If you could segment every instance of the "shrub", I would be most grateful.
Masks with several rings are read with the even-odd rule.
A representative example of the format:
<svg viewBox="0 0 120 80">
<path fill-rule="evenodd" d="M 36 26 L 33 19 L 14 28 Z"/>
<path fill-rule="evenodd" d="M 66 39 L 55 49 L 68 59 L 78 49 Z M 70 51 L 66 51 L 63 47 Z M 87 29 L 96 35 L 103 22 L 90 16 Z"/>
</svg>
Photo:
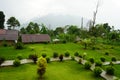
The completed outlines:
<svg viewBox="0 0 120 80">
<path fill-rule="evenodd" d="M 68 41 L 64 40 L 61 42 L 65 44 L 65 43 Z"/>
<path fill-rule="evenodd" d="M 94 58 L 89 58 L 89 61 L 92 63 L 94 63 Z"/>
<path fill-rule="evenodd" d="M 71 60 L 75 60 L 74 55 L 73 57 L 72 55 Z"/>
<path fill-rule="evenodd" d="M 24 48 L 23 43 L 19 42 L 18 41 L 15 45 L 15 49 L 23 49 Z"/>
<path fill-rule="evenodd" d="M 47 56 L 46 53 L 42 53 L 42 57 L 45 58 Z"/>
<path fill-rule="evenodd" d="M 94 75 L 97 77 L 99 77 L 102 72 L 102 69 L 99 67 L 95 67 L 94 71 Z"/>
<path fill-rule="evenodd" d="M 103 57 L 102 57 L 99 59 L 103 62 L 105 62 L 105 58 Z"/>
<path fill-rule="evenodd" d="M 5 60 L 5 58 L 4 57 L 0 57 L 0 66 Z"/>
<path fill-rule="evenodd" d="M 95 50 L 96 49 L 94 45 L 92 48 L 92 50 Z"/>
<path fill-rule="evenodd" d="M 79 59 L 78 63 L 81 64 L 82 63 L 82 59 Z"/>
<path fill-rule="evenodd" d="M 57 52 L 54 52 L 53 55 L 54 58 L 57 58 L 59 56 Z"/>
<path fill-rule="evenodd" d="M 63 56 L 62 53 L 59 57 L 60 61 L 63 61 Z"/>
<path fill-rule="evenodd" d="M 17 57 L 17 59 L 21 60 L 22 59 L 22 55 L 20 54 L 18 54 Z"/>
<path fill-rule="evenodd" d="M 113 62 L 110 62 L 110 65 L 113 66 L 114 65 Z"/>
<path fill-rule="evenodd" d="M 69 52 L 65 52 L 65 57 L 69 57 L 70 55 L 70 53 Z"/>
<path fill-rule="evenodd" d="M 105 52 L 105 55 L 109 55 L 109 53 L 107 52 Z"/>
<path fill-rule="evenodd" d="M 50 63 L 50 58 L 48 56 L 46 59 L 47 63 Z"/>
<path fill-rule="evenodd" d="M 80 53 L 79 56 L 80 58 L 84 58 L 83 57 Z"/>
<path fill-rule="evenodd" d="M 79 54 L 80 53 L 76 52 L 75 51 L 74 56 L 79 56 Z"/>
<path fill-rule="evenodd" d="M 102 62 L 101 61 L 97 61 L 95 64 L 95 66 L 100 66 L 101 67 L 102 66 Z"/>
<path fill-rule="evenodd" d="M 111 61 L 116 61 L 116 59 L 117 58 L 113 57 L 112 56 Z"/>
<path fill-rule="evenodd" d="M 20 66 L 20 60 L 18 59 L 16 59 L 13 63 L 14 66 L 16 67 Z"/>
<path fill-rule="evenodd" d="M 45 58 L 41 57 L 40 58 L 39 57 L 37 61 L 38 69 L 37 67 L 37 72 L 41 79 L 39 80 L 44 80 L 42 78 L 45 72 L 46 72 L 47 62 Z"/>
<path fill-rule="evenodd" d="M 8 45 L 6 41 L 7 40 L 3 40 L 2 42 L 2 46 L 7 47 Z"/>
<path fill-rule="evenodd" d="M 110 66 L 109 65 L 106 69 L 106 73 L 110 75 L 114 75 L 114 68 Z"/>
<path fill-rule="evenodd" d="M 90 69 L 91 65 L 91 63 L 90 62 L 86 62 L 84 66 L 85 66 L 85 69 Z"/>
<path fill-rule="evenodd" d="M 31 58 L 34 62 L 35 63 L 36 63 L 38 56 L 35 54 L 30 54 L 29 57 L 30 60 Z"/>
<path fill-rule="evenodd" d="M 83 59 L 85 59 L 85 58 L 87 54 L 87 53 L 84 52 L 83 55 Z"/>
</svg>

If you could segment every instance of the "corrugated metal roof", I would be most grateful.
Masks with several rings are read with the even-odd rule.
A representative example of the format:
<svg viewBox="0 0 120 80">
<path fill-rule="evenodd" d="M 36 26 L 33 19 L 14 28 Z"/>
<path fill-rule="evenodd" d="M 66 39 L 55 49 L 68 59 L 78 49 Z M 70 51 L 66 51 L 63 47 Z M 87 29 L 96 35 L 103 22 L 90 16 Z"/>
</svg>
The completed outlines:
<svg viewBox="0 0 120 80">
<path fill-rule="evenodd" d="M 50 36 L 47 34 L 22 34 L 22 42 L 25 43 L 38 42 L 50 42 Z"/>
<path fill-rule="evenodd" d="M 0 40 L 17 40 L 18 38 L 18 31 L 16 30 L 10 30 L 0 29 Z"/>
</svg>

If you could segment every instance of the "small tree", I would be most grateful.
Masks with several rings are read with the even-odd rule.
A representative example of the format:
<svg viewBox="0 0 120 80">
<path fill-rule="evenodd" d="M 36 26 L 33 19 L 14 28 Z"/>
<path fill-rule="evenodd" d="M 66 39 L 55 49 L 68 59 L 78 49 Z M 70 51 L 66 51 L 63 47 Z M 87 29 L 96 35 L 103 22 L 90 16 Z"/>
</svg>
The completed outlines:
<svg viewBox="0 0 120 80">
<path fill-rule="evenodd" d="M 15 45 L 15 49 L 23 49 L 24 47 L 23 43 L 21 42 L 17 42 Z"/>
<path fill-rule="evenodd" d="M 105 62 L 105 58 L 103 57 L 102 57 L 99 59 L 103 62 Z"/>
<path fill-rule="evenodd" d="M 110 75 L 114 75 L 114 68 L 112 66 L 108 66 L 106 69 L 106 73 Z"/>
<path fill-rule="evenodd" d="M 79 56 L 79 54 L 80 53 L 76 52 L 75 51 L 74 56 Z"/>
<path fill-rule="evenodd" d="M 99 77 L 102 72 L 101 68 L 99 67 L 95 67 L 94 72 L 95 76 L 98 77 Z"/>
<path fill-rule="evenodd" d="M 92 63 L 94 63 L 94 58 L 89 58 L 89 61 Z"/>
<path fill-rule="evenodd" d="M 97 66 L 101 67 L 102 66 L 102 62 L 101 61 L 97 61 L 95 64 L 95 66 Z"/>
<path fill-rule="evenodd" d="M 115 61 L 114 62 L 117 60 L 115 59 L 117 58 L 113 57 L 112 56 L 111 61 Z"/>
<path fill-rule="evenodd" d="M 86 62 L 84 66 L 85 66 L 85 69 L 90 69 L 91 65 L 91 63 L 90 62 Z"/>
<path fill-rule="evenodd" d="M 54 52 L 53 55 L 54 58 L 57 58 L 58 57 L 58 53 L 56 52 Z"/>
<path fill-rule="evenodd" d="M 47 62 L 45 58 L 41 57 L 39 59 L 38 57 L 37 63 L 38 67 L 37 72 L 40 78 L 40 80 L 42 79 L 44 74 L 46 71 Z"/>
<path fill-rule="evenodd" d="M 71 54 L 67 51 L 66 53 L 65 51 L 65 57 L 69 57 L 70 55 Z"/>
</svg>

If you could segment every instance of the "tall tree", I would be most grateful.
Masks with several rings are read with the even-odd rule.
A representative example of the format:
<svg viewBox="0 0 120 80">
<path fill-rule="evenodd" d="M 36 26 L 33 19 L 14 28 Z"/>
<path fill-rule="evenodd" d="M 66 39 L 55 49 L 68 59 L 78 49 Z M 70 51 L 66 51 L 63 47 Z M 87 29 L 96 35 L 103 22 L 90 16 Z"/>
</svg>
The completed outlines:
<svg viewBox="0 0 120 80">
<path fill-rule="evenodd" d="M 56 36 L 57 35 L 64 33 L 64 28 L 60 27 L 57 27 L 54 32 Z"/>
<path fill-rule="evenodd" d="M 71 34 L 78 35 L 80 34 L 80 29 L 76 26 L 72 25 L 68 27 L 70 28 L 67 29 L 67 33 L 73 35 Z"/>
<path fill-rule="evenodd" d="M 14 29 L 16 28 L 14 27 L 19 27 L 20 25 L 19 21 L 14 17 L 10 17 L 7 22 L 8 28 L 9 29 L 13 28 Z"/>
<path fill-rule="evenodd" d="M 27 32 L 25 28 L 23 26 L 20 30 L 20 31 L 22 34 L 26 34 Z"/>
<path fill-rule="evenodd" d="M 41 28 L 42 27 L 40 32 L 43 34 L 47 34 L 48 32 L 48 31 L 47 27 L 43 24 L 41 24 Z"/>
<path fill-rule="evenodd" d="M 0 29 L 4 29 L 5 16 L 3 12 L 1 10 L 0 12 Z"/>
<path fill-rule="evenodd" d="M 34 28 L 33 28 L 35 32 L 36 33 L 40 33 L 40 29 L 38 24 L 36 23 L 34 23 Z"/>
</svg>

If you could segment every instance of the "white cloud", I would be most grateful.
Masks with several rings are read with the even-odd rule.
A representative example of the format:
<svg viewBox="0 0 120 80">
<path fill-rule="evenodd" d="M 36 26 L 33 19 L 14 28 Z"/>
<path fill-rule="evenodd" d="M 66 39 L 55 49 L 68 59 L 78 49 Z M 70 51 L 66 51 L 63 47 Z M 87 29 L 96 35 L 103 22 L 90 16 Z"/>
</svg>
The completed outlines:
<svg viewBox="0 0 120 80">
<path fill-rule="evenodd" d="M 5 14 L 7 19 L 11 16 L 15 16 L 17 18 L 22 22 L 24 22 L 30 19 L 35 17 L 36 16 L 42 16 L 53 13 L 54 14 L 77 15 L 85 17 L 89 19 L 91 19 L 93 15 L 93 11 L 95 10 L 97 0 L 0 0 L 0 10 L 4 11 Z M 112 25 L 116 26 L 115 27 L 120 29 L 119 27 L 120 25 L 120 14 L 119 16 L 120 12 L 120 4 L 119 6 L 120 1 L 118 0 L 101 0 L 100 3 L 99 12 L 98 10 L 97 18 L 97 22 L 100 23 L 108 22 L 109 23 Z"/>
</svg>

